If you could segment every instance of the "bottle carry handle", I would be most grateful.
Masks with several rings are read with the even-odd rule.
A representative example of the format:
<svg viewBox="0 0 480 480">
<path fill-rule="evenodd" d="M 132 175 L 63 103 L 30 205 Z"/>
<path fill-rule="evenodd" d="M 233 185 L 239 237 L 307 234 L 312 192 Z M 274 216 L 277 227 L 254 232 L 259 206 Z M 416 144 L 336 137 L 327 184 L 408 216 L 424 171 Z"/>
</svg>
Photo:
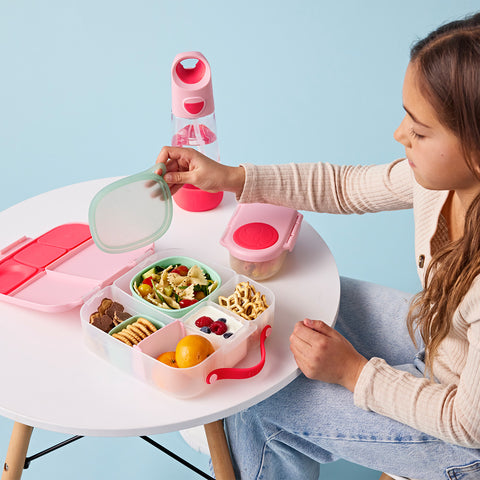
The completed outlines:
<svg viewBox="0 0 480 480">
<path fill-rule="evenodd" d="M 214 105 L 212 81 L 210 65 L 205 57 L 199 52 L 192 51 L 178 54 L 174 59 L 171 70 L 172 94 L 172 114 L 176 117 L 191 119 L 203 117 L 214 113 Z M 183 62 L 189 62 L 187 61 L 195 62 L 194 66 L 189 65 L 184 66 Z"/>
<path fill-rule="evenodd" d="M 266 357 L 265 344 L 266 337 L 270 334 L 272 328 L 270 325 L 266 325 L 263 329 L 260 336 L 260 345 L 261 359 L 259 363 L 252 367 L 242 368 L 222 368 L 216 369 L 209 373 L 206 378 L 206 383 L 211 384 L 217 380 L 228 379 L 243 379 L 250 378 L 258 374 L 264 367 Z"/>
</svg>

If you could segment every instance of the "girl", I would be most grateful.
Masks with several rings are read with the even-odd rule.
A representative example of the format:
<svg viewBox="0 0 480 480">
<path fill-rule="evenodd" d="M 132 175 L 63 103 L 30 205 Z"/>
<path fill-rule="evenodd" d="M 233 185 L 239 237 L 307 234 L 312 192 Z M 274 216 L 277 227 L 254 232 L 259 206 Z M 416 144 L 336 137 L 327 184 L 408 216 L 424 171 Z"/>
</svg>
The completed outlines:
<svg viewBox="0 0 480 480">
<path fill-rule="evenodd" d="M 167 164 L 166 179 L 173 193 L 186 182 L 208 191 L 234 191 L 239 202 L 267 202 L 304 210 L 345 214 L 414 208 L 417 267 L 424 289 L 415 297 L 365 282 L 342 278 L 340 308 L 335 330 L 318 320 L 305 319 L 297 323 L 290 337 L 291 350 L 303 374 L 274 396 L 224 421 L 237 477 L 243 479 L 318 479 L 320 464 L 342 458 L 374 469 L 420 479 L 480 479 L 480 83 L 480 13 L 441 27 L 413 46 L 403 88 L 404 118 L 393 136 L 405 147 L 406 158 L 386 165 L 345 167 L 323 163 L 232 167 L 218 164 L 193 150 L 164 147 L 156 160 Z"/>
</svg>

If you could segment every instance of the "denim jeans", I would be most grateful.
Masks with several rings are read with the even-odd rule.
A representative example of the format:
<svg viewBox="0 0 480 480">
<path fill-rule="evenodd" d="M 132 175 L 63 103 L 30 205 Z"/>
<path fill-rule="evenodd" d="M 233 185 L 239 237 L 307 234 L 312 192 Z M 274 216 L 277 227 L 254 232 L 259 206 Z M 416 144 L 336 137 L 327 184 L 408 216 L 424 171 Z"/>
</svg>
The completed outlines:
<svg viewBox="0 0 480 480">
<path fill-rule="evenodd" d="M 343 387 L 309 379 L 302 374 L 282 390 L 264 401 L 225 420 L 225 426 L 237 479 L 306 480 L 317 480 L 321 471 L 320 465 L 340 458 L 372 469 L 422 480 L 453 479 L 460 480 L 480 479 L 480 450 L 461 447 L 449 444 L 384 416 L 358 408 L 353 404 L 353 394 Z M 335 328 L 339 331 L 367 358 L 374 356 L 384 358 L 389 364 L 418 376 L 423 376 L 422 354 L 415 349 L 406 329 L 406 316 L 411 295 L 389 288 L 342 277 L 339 314 Z"/>
</svg>

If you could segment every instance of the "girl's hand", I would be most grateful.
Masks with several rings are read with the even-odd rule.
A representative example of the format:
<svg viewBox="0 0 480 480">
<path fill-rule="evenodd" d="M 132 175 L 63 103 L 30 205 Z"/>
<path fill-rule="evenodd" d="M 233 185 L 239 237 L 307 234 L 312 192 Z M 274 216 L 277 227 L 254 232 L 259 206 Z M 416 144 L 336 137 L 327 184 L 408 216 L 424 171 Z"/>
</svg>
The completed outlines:
<svg viewBox="0 0 480 480">
<path fill-rule="evenodd" d="M 290 347 L 298 366 L 308 378 L 339 384 L 353 392 L 360 373 L 368 360 L 357 352 L 351 344 L 342 335 L 322 321 L 306 319 L 297 323 L 290 337 Z"/>
<path fill-rule="evenodd" d="M 221 164 L 207 157 L 194 149 L 177 147 L 163 147 L 157 158 L 156 163 L 164 163 L 166 166 L 166 173 L 163 178 L 169 185 L 172 195 L 184 184 L 190 184 L 209 192 L 230 191 L 239 196 L 242 192 L 245 180 L 245 173 L 243 167 L 232 167 Z"/>
</svg>

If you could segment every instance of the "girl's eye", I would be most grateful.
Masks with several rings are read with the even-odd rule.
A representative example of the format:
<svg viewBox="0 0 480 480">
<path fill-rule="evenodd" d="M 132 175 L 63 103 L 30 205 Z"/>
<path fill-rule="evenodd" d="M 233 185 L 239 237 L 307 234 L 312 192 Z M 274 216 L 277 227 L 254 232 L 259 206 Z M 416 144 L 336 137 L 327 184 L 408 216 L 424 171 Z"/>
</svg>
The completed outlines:
<svg viewBox="0 0 480 480">
<path fill-rule="evenodd" d="M 416 139 L 419 139 L 424 137 L 424 136 L 417 133 L 415 131 L 412 126 L 412 128 L 409 129 L 409 132 L 412 137 Z"/>
</svg>

